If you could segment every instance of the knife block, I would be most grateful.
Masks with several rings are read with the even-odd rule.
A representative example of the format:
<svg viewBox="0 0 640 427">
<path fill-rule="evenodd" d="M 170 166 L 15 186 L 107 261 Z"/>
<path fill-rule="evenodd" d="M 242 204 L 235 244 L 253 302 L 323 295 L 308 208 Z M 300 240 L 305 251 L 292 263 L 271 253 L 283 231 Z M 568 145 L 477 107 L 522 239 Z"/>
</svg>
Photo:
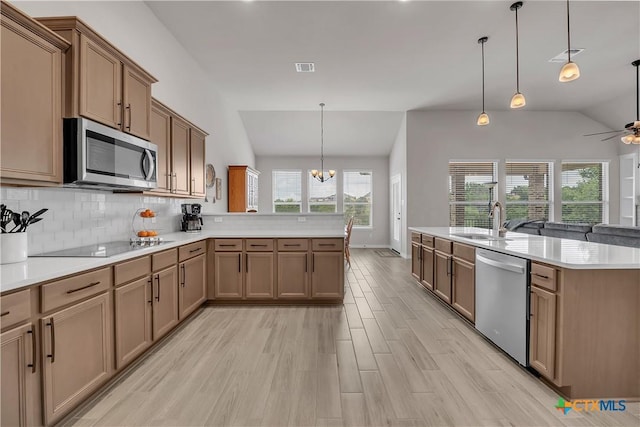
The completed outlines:
<svg viewBox="0 0 640 427">
<path fill-rule="evenodd" d="M 22 262 L 27 260 L 28 241 L 26 232 L 19 232 L 17 233 L 4 233 L 0 234 L 0 264 L 5 264 Z"/>
</svg>

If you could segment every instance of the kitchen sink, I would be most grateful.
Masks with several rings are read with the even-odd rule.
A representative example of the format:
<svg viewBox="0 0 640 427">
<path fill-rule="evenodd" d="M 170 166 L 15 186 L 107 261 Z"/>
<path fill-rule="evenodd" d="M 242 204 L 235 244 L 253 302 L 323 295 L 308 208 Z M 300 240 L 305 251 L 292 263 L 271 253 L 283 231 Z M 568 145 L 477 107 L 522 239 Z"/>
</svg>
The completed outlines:
<svg viewBox="0 0 640 427">
<path fill-rule="evenodd" d="M 485 234 L 477 233 L 452 233 L 451 236 L 463 238 L 472 240 L 487 241 L 503 241 L 510 240 L 503 237 L 493 236 Z"/>
</svg>

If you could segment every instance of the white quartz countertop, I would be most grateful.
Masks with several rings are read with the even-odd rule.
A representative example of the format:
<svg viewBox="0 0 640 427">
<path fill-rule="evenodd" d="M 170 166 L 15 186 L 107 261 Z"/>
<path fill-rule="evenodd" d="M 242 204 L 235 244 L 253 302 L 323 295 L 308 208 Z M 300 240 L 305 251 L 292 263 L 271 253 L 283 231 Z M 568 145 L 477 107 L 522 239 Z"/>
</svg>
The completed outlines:
<svg viewBox="0 0 640 427">
<path fill-rule="evenodd" d="M 640 269 L 640 249 L 628 247 L 603 244 L 591 242 L 511 232 L 507 232 L 505 238 L 499 238 L 497 231 L 470 227 L 409 227 L 409 230 L 455 241 L 477 247 L 570 269 Z M 488 237 L 492 240 L 479 240 L 456 236 L 456 234 L 476 234 Z"/>
<path fill-rule="evenodd" d="M 296 230 L 263 230 L 227 231 L 223 230 L 215 231 L 208 230 L 196 233 L 187 233 L 181 232 L 163 235 L 164 244 L 152 247 L 142 248 L 108 257 L 103 258 L 83 257 L 30 257 L 24 262 L 0 265 L 0 292 L 3 293 L 23 288 L 42 282 L 113 264 L 137 257 L 154 253 L 206 239 L 213 238 L 251 238 L 255 237 L 274 238 L 344 238 L 343 232 L 307 228 Z"/>
</svg>

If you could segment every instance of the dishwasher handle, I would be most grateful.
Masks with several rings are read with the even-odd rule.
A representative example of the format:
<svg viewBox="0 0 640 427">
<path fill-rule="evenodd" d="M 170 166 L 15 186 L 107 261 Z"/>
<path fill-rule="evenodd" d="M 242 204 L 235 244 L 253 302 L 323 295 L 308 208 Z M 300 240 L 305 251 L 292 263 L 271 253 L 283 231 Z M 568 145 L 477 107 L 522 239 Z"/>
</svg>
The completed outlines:
<svg viewBox="0 0 640 427">
<path fill-rule="evenodd" d="M 513 272 L 520 274 L 525 274 L 525 268 L 521 266 L 513 264 L 506 263 L 490 259 L 482 256 L 483 255 L 476 254 L 476 260 L 478 261 L 494 267 Z"/>
</svg>

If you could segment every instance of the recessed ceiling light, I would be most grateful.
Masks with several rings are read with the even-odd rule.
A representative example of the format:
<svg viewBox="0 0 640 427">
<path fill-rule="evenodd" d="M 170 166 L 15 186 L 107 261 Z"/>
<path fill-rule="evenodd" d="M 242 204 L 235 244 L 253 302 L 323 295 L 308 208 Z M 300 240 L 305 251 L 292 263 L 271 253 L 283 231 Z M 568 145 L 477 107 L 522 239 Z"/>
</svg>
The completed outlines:
<svg viewBox="0 0 640 427">
<path fill-rule="evenodd" d="M 548 62 L 555 63 L 562 63 L 566 62 L 567 58 L 568 51 L 564 49 L 564 51 L 560 53 L 554 57 L 549 60 Z M 571 59 L 585 50 L 584 48 L 571 48 L 570 53 Z"/>
<path fill-rule="evenodd" d="M 311 73 L 315 72 L 315 64 L 311 62 L 306 62 L 302 63 L 295 63 L 296 71 L 300 73 Z"/>
</svg>

